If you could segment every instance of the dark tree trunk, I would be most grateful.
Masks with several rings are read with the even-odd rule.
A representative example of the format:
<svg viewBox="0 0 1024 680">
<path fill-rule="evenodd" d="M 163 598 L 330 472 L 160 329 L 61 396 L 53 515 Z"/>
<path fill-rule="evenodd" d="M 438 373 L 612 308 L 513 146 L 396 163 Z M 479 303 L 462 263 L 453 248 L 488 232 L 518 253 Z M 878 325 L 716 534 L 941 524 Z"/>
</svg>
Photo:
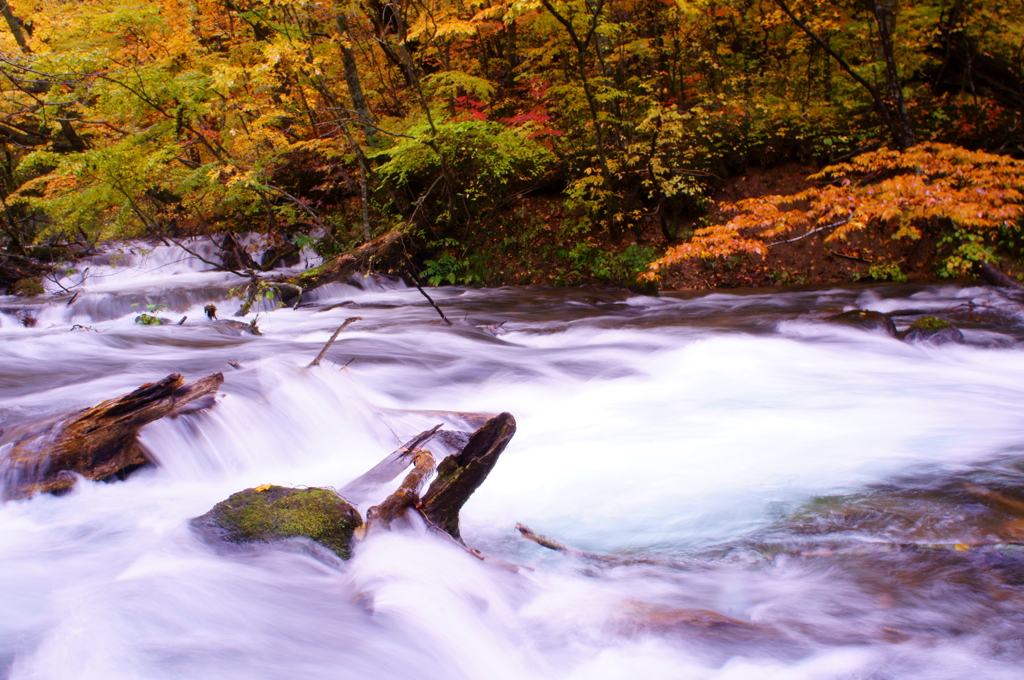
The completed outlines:
<svg viewBox="0 0 1024 680">
<path fill-rule="evenodd" d="M 420 509 L 426 519 L 455 538 L 461 540 L 459 525 L 459 513 L 464 504 L 484 480 L 516 431 L 515 417 L 506 412 L 494 417 L 474 433 L 460 454 L 446 458 L 437 466 L 437 477 L 429 488 L 421 503 Z"/>
<path fill-rule="evenodd" d="M 916 145 L 917 140 L 907 113 L 902 86 L 899 78 L 895 55 L 894 40 L 896 16 L 896 0 L 872 0 L 872 9 L 878 30 L 880 51 L 885 64 L 887 85 L 892 105 L 893 133 L 896 144 L 903 150 Z"/>
<path fill-rule="evenodd" d="M 21 20 L 15 16 L 9 3 L 8 0 L 0 0 L 0 14 L 2 14 L 16 42 L 24 53 L 29 54 L 31 50 L 28 45 L 25 36 Z"/>
<path fill-rule="evenodd" d="M 372 123 L 373 119 L 364 95 L 359 76 L 358 67 L 354 52 L 346 41 L 352 39 L 347 15 L 339 2 L 335 2 L 336 24 L 338 32 L 338 44 L 342 54 L 342 62 L 344 75 L 352 103 L 366 141 L 371 147 L 377 143 L 376 131 Z"/>
</svg>

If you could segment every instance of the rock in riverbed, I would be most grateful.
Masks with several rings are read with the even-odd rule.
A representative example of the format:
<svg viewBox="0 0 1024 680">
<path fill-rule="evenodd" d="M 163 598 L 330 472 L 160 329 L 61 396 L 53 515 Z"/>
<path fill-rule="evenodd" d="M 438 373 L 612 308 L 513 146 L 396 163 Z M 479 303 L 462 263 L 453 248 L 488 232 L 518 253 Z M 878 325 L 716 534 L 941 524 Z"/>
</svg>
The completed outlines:
<svg viewBox="0 0 1024 680">
<path fill-rule="evenodd" d="M 192 521 L 197 529 L 209 531 L 231 543 L 269 542 L 294 537 L 306 537 L 323 545 L 343 559 L 350 558 L 350 546 L 354 531 L 363 523 L 358 511 L 332 490 L 320 488 L 292 488 L 269 485 L 246 489 L 217 504 L 206 514 Z"/>
<path fill-rule="evenodd" d="M 888 315 L 880 312 L 868 310 L 852 310 L 828 317 L 826 321 L 870 331 L 883 332 L 893 337 L 897 337 L 897 331 L 894 323 Z"/>
<path fill-rule="evenodd" d="M 960 343 L 964 342 L 964 337 L 961 331 L 949 322 L 934 316 L 924 316 L 917 319 L 902 335 L 902 339 L 908 342 L 912 342 L 936 344 L 944 344 L 952 342 Z"/>
</svg>

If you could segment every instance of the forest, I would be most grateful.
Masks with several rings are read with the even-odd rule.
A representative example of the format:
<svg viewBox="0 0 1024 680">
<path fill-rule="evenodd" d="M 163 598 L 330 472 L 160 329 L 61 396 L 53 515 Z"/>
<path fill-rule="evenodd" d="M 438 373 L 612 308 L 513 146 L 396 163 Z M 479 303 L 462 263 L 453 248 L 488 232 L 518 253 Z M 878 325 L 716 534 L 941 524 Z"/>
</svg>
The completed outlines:
<svg viewBox="0 0 1024 680">
<path fill-rule="evenodd" d="M 309 246 L 328 260 L 385 238 L 387 249 L 371 248 L 370 268 L 415 278 L 424 285 L 609 284 L 643 289 L 970 278 L 996 266 L 1013 276 L 1022 270 L 1024 179 L 1024 4 L 1019 0 L 407 0 L 84 0 L 9 0 L 0 23 L 0 148 L 0 286 L 21 293 L 41 292 L 35 278 L 108 240 L 133 238 L 172 239 L 214 234 L 237 268 L 267 271 Z M 264 233 L 273 246 L 259 263 L 235 245 L 238 235 Z"/>
</svg>

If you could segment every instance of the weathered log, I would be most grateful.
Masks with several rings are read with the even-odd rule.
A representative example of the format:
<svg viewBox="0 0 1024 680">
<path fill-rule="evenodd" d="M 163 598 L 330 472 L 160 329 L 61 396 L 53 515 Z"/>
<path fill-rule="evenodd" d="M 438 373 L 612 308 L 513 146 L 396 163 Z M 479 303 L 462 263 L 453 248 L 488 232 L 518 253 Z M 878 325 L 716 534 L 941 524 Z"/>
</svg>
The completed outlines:
<svg viewBox="0 0 1024 680">
<path fill-rule="evenodd" d="M 367 512 L 367 522 L 370 526 L 386 528 L 409 508 L 414 506 L 419 500 L 419 493 L 426 482 L 435 469 L 435 462 L 430 450 L 418 450 L 413 456 L 414 467 L 408 474 L 396 491 L 387 497 L 381 504 L 371 507 Z"/>
<path fill-rule="evenodd" d="M 413 462 L 413 457 L 443 426 L 439 424 L 421 433 L 386 457 L 379 463 L 359 477 L 345 485 L 339 492 L 344 497 L 354 504 L 359 504 L 370 498 L 384 484 L 394 479 Z"/>
<path fill-rule="evenodd" d="M 98 405 L 29 427 L 6 433 L 5 439 L 13 445 L 5 459 L 0 462 L 0 490 L 5 500 L 25 497 L 37 492 L 60 492 L 74 485 L 76 473 L 92 480 L 103 480 L 128 471 L 149 461 L 136 439 L 139 430 L 146 424 L 179 411 L 191 402 L 215 392 L 223 382 L 223 374 L 216 373 L 186 385 L 181 374 L 173 374 L 156 383 L 147 384 L 130 393 Z"/>
<path fill-rule="evenodd" d="M 1020 283 L 995 266 L 987 262 L 982 262 L 978 267 L 978 271 L 982 278 L 988 283 L 993 286 L 1007 289 L 1019 292 L 1024 290 L 1024 286 Z"/>
<path fill-rule="evenodd" d="M 403 231 L 393 230 L 357 248 L 332 259 L 317 267 L 312 268 L 295 277 L 283 280 L 306 291 L 323 285 L 344 279 L 360 271 L 380 268 L 398 260 L 398 254 L 402 247 Z"/>
<path fill-rule="evenodd" d="M 461 541 L 459 526 L 459 512 L 467 500 L 485 479 L 516 431 L 516 422 L 512 415 L 506 412 L 491 419 L 473 434 L 463 450 L 459 454 L 447 457 L 438 465 L 437 475 L 421 502 L 420 509 L 424 517 L 432 524 Z"/>
</svg>

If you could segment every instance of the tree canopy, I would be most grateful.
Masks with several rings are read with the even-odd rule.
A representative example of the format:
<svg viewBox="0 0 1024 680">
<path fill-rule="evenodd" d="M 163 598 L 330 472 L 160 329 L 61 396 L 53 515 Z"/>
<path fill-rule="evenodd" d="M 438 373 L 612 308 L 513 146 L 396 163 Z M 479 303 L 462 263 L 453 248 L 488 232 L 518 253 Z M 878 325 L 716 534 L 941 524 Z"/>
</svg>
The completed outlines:
<svg viewBox="0 0 1024 680">
<path fill-rule="evenodd" d="M 82 0 L 9 0 L 0 32 L 0 205 L 1 247 L 15 250 L 32 243 L 156 234 L 262 231 L 281 241 L 313 242 L 326 254 L 338 252 L 398 227 L 421 245 L 427 273 L 438 282 L 504 282 L 487 258 L 517 253 L 556 259 L 590 279 L 625 280 L 642 270 L 659 248 L 686 237 L 685 222 L 703 216 L 716 185 L 751 165 L 766 167 L 785 161 L 830 165 L 811 194 L 739 203 L 730 223 L 699 231 L 694 241 L 674 246 L 658 267 L 683 257 L 759 251 L 775 237 L 849 218 L 832 232 L 834 239 L 872 218 L 890 223 L 898 235 L 913 237 L 926 221 L 951 232 L 954 242 L 942 265 L 958 273 L 987 246 L 974 238 L 994 224 L 1019 226 L 1020 165 L 1000 157 L 1024 154 L 1024 12 L 1019 0 L 842 0 L 366 0 Z M 928 212 L 926 196 L 942 192 L 946 213 Z M 522 205 L 541 198 L 558 207 L 523 212 Z M 784 210 L 793 201 L 810 203 L 810 211 Z"/>
</svg>

